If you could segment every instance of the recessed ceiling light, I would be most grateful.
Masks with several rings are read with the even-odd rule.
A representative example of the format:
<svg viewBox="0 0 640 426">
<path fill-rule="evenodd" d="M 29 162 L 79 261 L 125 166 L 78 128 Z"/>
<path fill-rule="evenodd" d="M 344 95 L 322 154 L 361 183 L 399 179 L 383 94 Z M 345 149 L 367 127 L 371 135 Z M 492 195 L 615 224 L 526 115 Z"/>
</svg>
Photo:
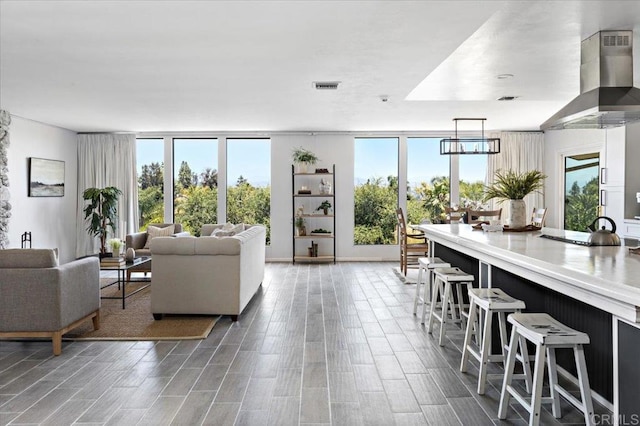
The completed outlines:
<svg viewBox="0 0 640 426">
<path fill-rule="evenodd" d="M 515 76 L 512 74 L 499 74 L 501 75 L 497 75 L 497 79 L 507 79 L 512 78 Z"/>
<path fill-rule="evenodd" d="M 517 96 L 503 96 L 497 99 L 499 101 L 512 101 L 519 97 Z"/>
</svg>

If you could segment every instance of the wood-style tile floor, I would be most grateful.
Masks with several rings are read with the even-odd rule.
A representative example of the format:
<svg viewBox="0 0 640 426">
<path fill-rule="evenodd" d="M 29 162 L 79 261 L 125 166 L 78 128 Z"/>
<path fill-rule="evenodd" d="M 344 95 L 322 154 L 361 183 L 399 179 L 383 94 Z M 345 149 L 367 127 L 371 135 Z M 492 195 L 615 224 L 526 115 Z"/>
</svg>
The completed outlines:
<svg viewBox="0 0 640 426">
<path fill-rule="evenodd" d="M 274 263 L 268 265 L 262 288 L 236 324 L 223 316 L 206 340 L 146 342 L 64 342 L 62 356 L 52 357 L 50 342 L 0 342 L 0 424 L 87 425 L 286 425 L 311 424 L 356 425 L 462 425 L 525 424 L 520 409 L 510 409 L 507 421 L 497 421 L 500 380 L 492 380 L 484 397 L 475 393 L 477 370 L 474 363 L 466 374 L 459 373 L 461 336 L 452 336 L 442 348 L 412 314 L 415 285 L 406 285 L 394 274 L 392 263 L 339 263 L 335 265 L 297 265 Z M 563 418 L 558 421 L 544 410 L 542 424 L 583 424 L 581 413 L 563 402 Z M 607 411 L 596 404 L 598 413 Z"/>
</svg>

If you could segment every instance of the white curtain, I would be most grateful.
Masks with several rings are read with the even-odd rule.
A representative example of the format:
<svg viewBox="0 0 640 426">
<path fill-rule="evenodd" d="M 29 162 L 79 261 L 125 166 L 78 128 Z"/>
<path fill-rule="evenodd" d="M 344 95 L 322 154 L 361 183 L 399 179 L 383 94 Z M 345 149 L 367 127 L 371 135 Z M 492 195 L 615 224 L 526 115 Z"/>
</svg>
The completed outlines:
<svg viewBox="0 0 640 426">
<path fill-rule="evenodd" d="M 86 230 L 87 224 L 85 220 L 83 211 L 86 203 L 82 196 L 84 190 L 91 187 L 102 188 L 112 186 L 121 190 L 123 194 L 119 197 L 117 210 L 118 218 L 115 235 L 109 236 L 124 239 L 126 235 L 137 230 L 138 218 L 138 193 L 136 163 L 136 139 L 134 134 L 78 134 L 78 199 L 76 241 L 76 256 L 80 257 L 97 253 L 99 249 L 99 239 L 90 236 Z"/>
<path fill-rule="evenodd" d="M 496 171 L 500 170 L 504 172 L 510 170 L 521 173 L 533 170 L 543 171 L 544 151 L 544 137 L 542 132 L 501 132 L 499 133 L 492 133 L 489 137 L 501 139 L 501 147 L 500 154 L 488 155 L 487 174 L 484 182 L 489 185 L 493 182 Z M 534 192 L 524 198 L 528 210 L 532 212 L 534 208 L 541 208 L 545 206 L 543 189 L 540 193 Z M 489 209 L 496 209 L 502 207 L 502 219 L 509 217 L 509 203 L 500 203 L 494 200 L 490 200 L 489 205 Z"/>
</svg>

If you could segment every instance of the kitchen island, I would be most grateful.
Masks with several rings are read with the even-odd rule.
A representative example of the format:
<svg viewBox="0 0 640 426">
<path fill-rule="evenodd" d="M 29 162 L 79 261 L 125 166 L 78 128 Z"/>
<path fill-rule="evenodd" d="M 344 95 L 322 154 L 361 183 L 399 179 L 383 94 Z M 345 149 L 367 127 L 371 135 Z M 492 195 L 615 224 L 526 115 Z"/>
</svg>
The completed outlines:
<svg viewBox="0 0 640 426">
<path fill-rule="evenodd" d="M 424 231 L 430 242 L 434 254 L 474 275 L 478 286 L 497 287 L 526 302 L 528 312 L 547 312 L 565 324 L 589 334 L 592 343 L 585 348 L 591 387 L 602 399 L 609 402 L 617 420 L 622 424 L 640 414 L 640 366 L 636 361 L 640 348 L 640 255 L 630 254 L 626 246 L 589 247 L 541 238 L 542 234 L 581 240 L 585 234 L 547 228 L 536 232 L 484 232 L 463 224 L 445 224 L 441 225 L 421 225 L 416 228 Z M 568 374 L 575 375 L 570 355 L 558 359 Z"/>
</svg>

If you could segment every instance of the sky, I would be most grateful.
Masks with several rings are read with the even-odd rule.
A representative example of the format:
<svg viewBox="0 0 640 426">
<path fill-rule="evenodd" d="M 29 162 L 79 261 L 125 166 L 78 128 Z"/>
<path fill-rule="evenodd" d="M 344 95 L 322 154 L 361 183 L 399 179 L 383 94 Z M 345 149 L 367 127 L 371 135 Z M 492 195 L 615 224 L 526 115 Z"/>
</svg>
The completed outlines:
<svg viewBox="0 0 640 426">
<path fill-rule="evenodd" d="M 355 166 L 354 175 L 356 184 L 365 183 L 370 177 L 382 177 L 385 182 L 388 175 L 398 175 L 398 138 L 357 138 L 355 145 Z M 440 155 L 440 138 L 407 138 L 407 179 L 411 187 L 417 186 L 422 182 L 430 182 L 433 177 L 440 176 L 449 176 L 449 164 L 452 156 L 446 155 Z M 469 182 L 480 181 L 484 182 L 486 170 L 487 155 L 459 155 L 461 179 Z"/>
<path fill-rule="evenodd" d="M 269 139 L 227 139 L 228 173 L 228 183 L 234 185 L 240 174 L 255 186 L 264 186 L 270 182 L 270 146 Z M 176 171 L 178 170 L 182 161 L 187 161 L 192 172 L 200 174 L 207 168 L 218 169 L 218 154 L 217 139 L 174 139 L 174 157 L 176 161 Z M 163 139 L 138 139 L 137 153 L 138 173 L 140 175 L 142 165 L 163 161 L 163 155 L 164 143 Z"/>
<path fill-rule="evenodd" d="M 261 186 L 270 182 L 270 146 L 269 139 L 228 139 L 227 153 L 228 159 L 228 184 L 235 184 L 240 174 L 254 185 Z M 355 167 L 354 174 L 356 183 L 364 183 L 369 178 L 380 177 L 385 181 L 388 175 L 398 176 L 398 138 L 357 138 L 355 145 Z M 408 138 L 407 144 L 408 160 L 408 181 L 412 187 L 422 182 L 428 182 L 435 176 L 448 176 L 450 156 L 440 154 L 439 138 Z M 207 167 L 217 169 L 218 151 L 216 139 L 176 139 L 174 143 L 174 153 L 177 171 L 182 160 L 187 161 L 193 172 L 200 173 Z M 467 181 L 484 181 L 487 155 L 460 155 L 460 178 Z M 137 161 L 139 174 L 143 164 L 163 161 L 163 139 L 138 139 Z"/>
</svg>

